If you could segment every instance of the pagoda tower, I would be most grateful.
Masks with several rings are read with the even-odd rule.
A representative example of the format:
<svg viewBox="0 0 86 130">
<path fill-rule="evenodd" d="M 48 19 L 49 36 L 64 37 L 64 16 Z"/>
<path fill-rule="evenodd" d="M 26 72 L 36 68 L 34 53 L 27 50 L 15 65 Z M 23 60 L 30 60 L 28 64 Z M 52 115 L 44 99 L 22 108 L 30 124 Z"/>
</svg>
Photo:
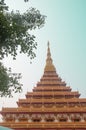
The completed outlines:
<svg viewBox="0 0 86 130">
<path fill-rule="evenodd" d="M 26 94 L 26 98 L 24 99 L 19 99 L 17 103 L 19 107 L 15 108 L 2 108 L 1 112 L 0 113 L 2 114 L 3 120 L 0 124 L 1 126 L 5 126 L 11 128 L 15 130 L 86 130 L 86 98 L 79 98 L 80 95 L 78 91 L 72 91 L 72 90 L 69 85 L 68 87 L 66 84 L 59 76 L 56 72 L 56 69 L 53 63 L 53 61 L 51 57 L 50 47 L 49 46 L 49 41 L 48 43 L 47 54 L 46 63 L 44 69 L 44 73 L 40 80 L 35 87 L 34 87 L 32 92 L 27 92 Z"/>
</svg>

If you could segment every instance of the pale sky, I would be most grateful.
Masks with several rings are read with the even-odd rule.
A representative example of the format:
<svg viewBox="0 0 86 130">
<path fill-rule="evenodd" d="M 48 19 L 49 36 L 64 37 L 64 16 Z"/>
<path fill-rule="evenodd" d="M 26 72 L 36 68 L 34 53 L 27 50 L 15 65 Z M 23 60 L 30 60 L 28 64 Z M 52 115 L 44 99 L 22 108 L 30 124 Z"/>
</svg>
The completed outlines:
<svg viewBox="0 0 86 130">
<path fill-rule="evenodd" d="M 28 57 L 24 55 L 18 55 L 16 61 L 13 61 L 11 57 L 4 59 L 4 63 L 7 67 L 11 67 L 13 71 L 13 72 L 22 73 L 22 78 L 21 82 L 23 83 L 23 92 L 20 94 L 14 94 L 14 96 L 12 99 L 6 98 L 0 98 L 0 109 L 3 107 L 13 107 L 17 106 L 16 101 L 20 98 L 25 98 L 25 95 L 27 91 L 31 91 L 32 89 L 40 79 L 43 73 L 46 58 L 47 44 L 48 39 L 50 42 L 51 53 L 53 60 L 53 62 L 56 68 L 57 72 L 63 80 L 64 82 L 64 79 L 68 86 L 70 85 L 73 91 L 77 90 L 81 93 L 81 97 L 86 97 L 86 0 L 31 0 L 27 3 L 24 3 L 23 0 L 6 0 L 7 5 L 10 7 L 10 10 L 19 10 L 22 12 L 24 12 L 30 8 L 31 6 L 36 8 L 40 10 L 41 13 L 47 16 L 45 26 L 39 30 L 38 29 L 33 32 L 36 36 L 36 40 L 38 43 L 38 47 L 36 52 L 37 56 L 36 57 L 33 61 L 31 65 Z"/>
</svg>

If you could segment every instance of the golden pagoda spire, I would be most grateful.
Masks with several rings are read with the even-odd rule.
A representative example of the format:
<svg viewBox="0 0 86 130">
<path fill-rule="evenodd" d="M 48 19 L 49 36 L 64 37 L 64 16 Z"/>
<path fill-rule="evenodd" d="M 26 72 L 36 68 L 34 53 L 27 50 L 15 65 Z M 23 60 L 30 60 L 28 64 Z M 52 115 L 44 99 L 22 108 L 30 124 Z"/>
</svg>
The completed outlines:
<svg viewBox="0 0 86 130">
<path fill-rule="evenodd" d="M 47 55 L 46 64 L 52 64 L 52 60 L 50 51 L 49 42 L 48 40 L 47 46 L 48 44 Z"/>
<path fill-rule="evenodd" d="M 47 52 L 47 56 L 46 63 L 44 71 L 56 71 L 54 65 L 53 66 L 53 61 L 51 57 L 51 54 L 49 44 L 50 46 L 49 40 L 47 44 L 48 47 Z"/>
</svg>

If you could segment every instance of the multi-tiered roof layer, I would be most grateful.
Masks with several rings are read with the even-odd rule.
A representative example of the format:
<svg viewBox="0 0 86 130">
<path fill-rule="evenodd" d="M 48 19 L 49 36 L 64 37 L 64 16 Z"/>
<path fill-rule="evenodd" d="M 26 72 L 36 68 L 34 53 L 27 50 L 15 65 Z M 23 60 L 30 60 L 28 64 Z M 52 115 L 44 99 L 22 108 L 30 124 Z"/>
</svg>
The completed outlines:
<svg viewBox="0 0 86 130">
<path fill-rule="evenodd" d="M 18 103 L 17 101 L 18 107 L 16 108 L 2 108 L 2 109 L 1 113 L 3 117 L 3 121 L 0 125 L 10 127 L 8 128 L 12 128 L 15 130 L 86 130 L 86 97 L 85 99 L 81 98 L 79 98 L 80 95 L 78 91 L 72 91 L 70 87 L 65 85 L 67 84 L 66 83 L 62 81 L 62 80 L 58 75 L 56 72 L 56 70 L 52 60 L 49 46 L 49 42 L 48 45 L 46 64 L 44 69 L 44 73 L 39 82 L 38 82 L 36 87 L 34 87 L 32 92 L 27 92 L 26 97 L 26 99 L 19 99 Z"/>
</svg>

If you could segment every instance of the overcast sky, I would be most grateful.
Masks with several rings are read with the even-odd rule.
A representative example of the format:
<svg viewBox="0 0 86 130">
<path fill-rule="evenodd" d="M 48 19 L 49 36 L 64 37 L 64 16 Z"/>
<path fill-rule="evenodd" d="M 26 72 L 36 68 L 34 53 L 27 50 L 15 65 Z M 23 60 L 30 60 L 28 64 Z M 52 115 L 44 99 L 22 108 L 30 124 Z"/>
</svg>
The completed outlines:
<svg viewBox="0 0 86 130">
<path fill-rule="evenodd" d="M 1 98 L 0 101 L 0 108 L 5 107 L 15 107 L 16 105 L 16 101 L 20 98 L 25 98 L 25 95 L 27 91 L 31 91 L 32 89 L 40 79 L 43 73 L 46 58 L 47 42 L 49 39 L 50 43 L 51 53 L 53 60 L 53 62 L 56 68 L 57 72 L 63 80 L 64 81 L 65 80 L 68 86 L 70 85 L 73 91 L 77 90 L 81 93 L 81 97 L 86 97 L 86 0 L 31 0 L 27 3 L 24 3 L 23 0 L 6 0 L 7 5 L 10 7 L 10 10 L 19 10 L 22 12 L 24 12 L 30 8 L 31 6 L 36 8 L 39 9 L 41 13 L 47 16 L 45 26 L 39 30 L 35 30 L 34 33 L 36 36 L 36 40 L 38 43 L 38 47 L 36 53 L 36 57 L 32 62 L 30 65 L 30 61 L 28 57 L 24 55 L 18 55 L 16 61 L 13 61 L 11 57 L 4 59 L 4 63 L 7 67 L 11 67 L 14 73 L 15 72 L 22 73 L 22 78 L 21 82 L 23 83 L 23 92 L 20 94 L 15 94 L 13 98 L 12 99 L 6 98 Z"/>
</svg>

